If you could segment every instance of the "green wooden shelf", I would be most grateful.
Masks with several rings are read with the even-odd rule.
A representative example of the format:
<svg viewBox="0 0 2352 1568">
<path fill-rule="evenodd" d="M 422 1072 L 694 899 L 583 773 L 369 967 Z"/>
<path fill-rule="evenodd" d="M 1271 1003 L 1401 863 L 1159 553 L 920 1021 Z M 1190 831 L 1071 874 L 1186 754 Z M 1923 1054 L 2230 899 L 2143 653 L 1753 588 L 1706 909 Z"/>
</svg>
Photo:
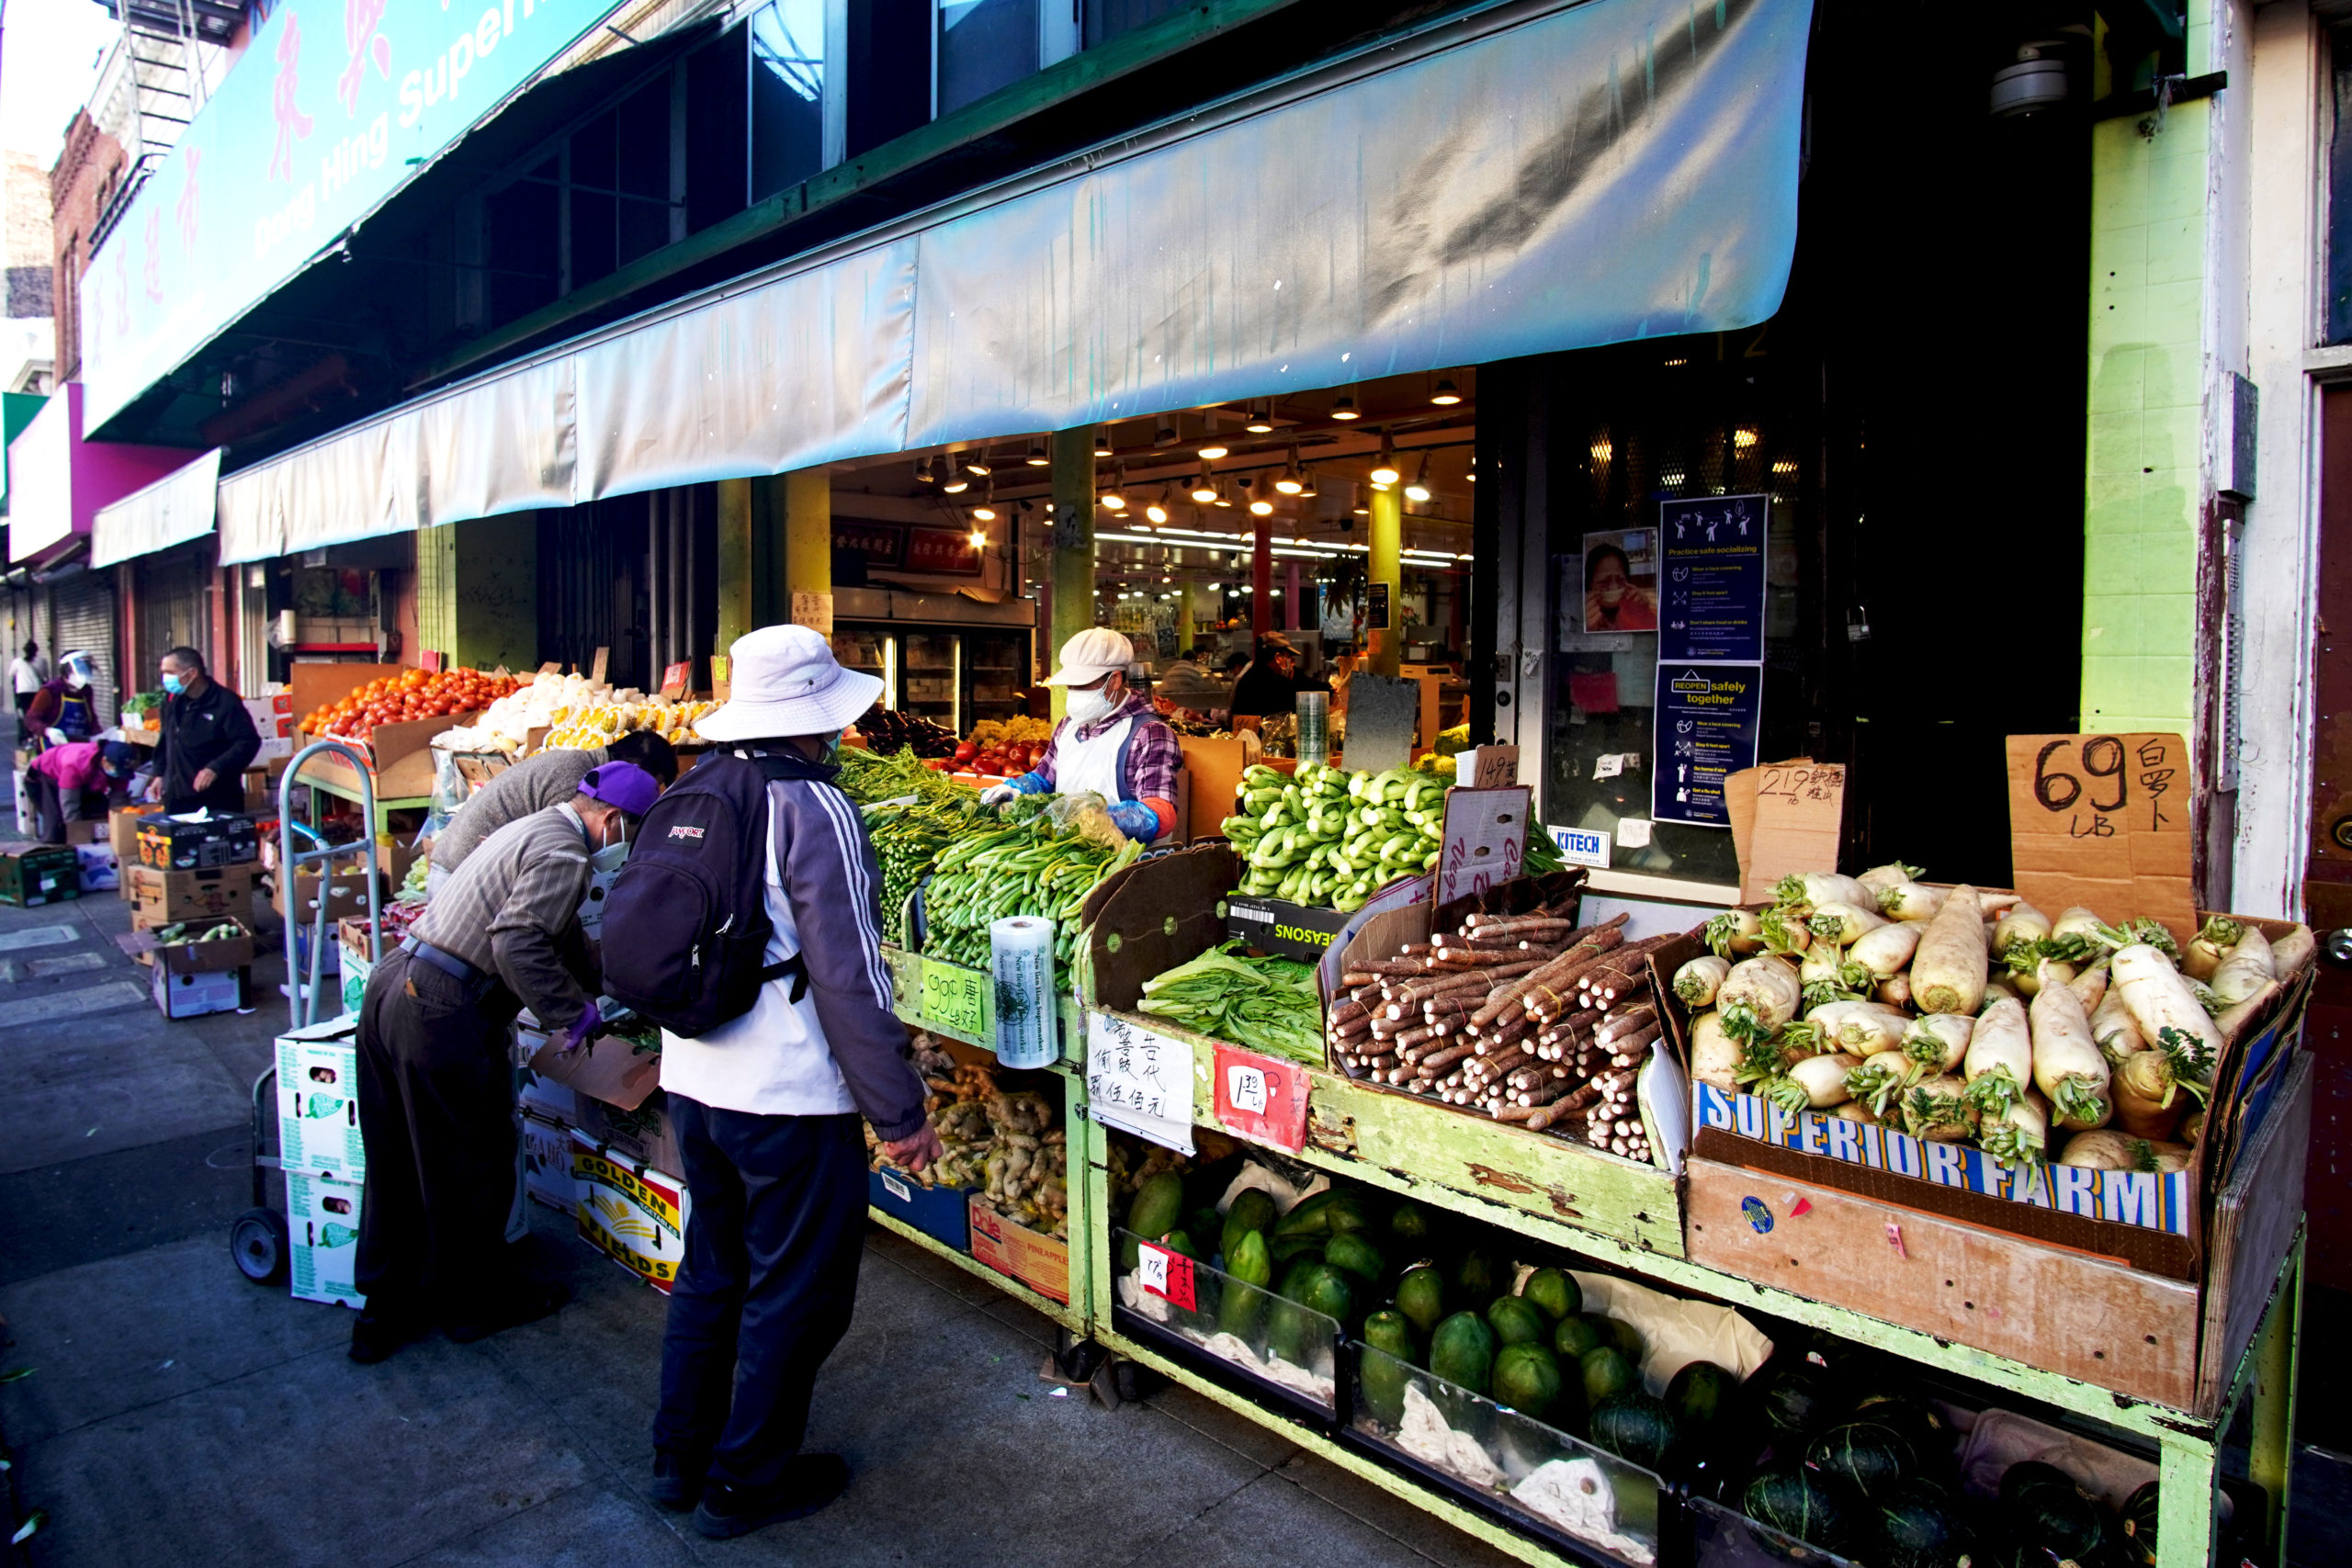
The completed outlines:
<svg viewBox="0 0 2352 1568">
<path fill-rule="evenodd" d="M 1082 1337 L 1091 1332 L 1091 1308 L 1063 1304 L 977 1260 L 968 1251 L 961 1251 L 882 1211 L 869 1207 L 869 1215 L 876 1224 L 958 1267 Z"/>
</svg>

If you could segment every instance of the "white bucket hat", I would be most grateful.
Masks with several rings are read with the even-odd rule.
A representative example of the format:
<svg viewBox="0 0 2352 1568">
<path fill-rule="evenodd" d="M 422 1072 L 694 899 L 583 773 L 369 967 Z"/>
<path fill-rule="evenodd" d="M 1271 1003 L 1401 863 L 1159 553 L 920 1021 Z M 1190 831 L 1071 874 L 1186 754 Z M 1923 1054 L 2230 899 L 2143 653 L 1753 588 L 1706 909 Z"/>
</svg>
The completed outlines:
<svg viewBox="0 0 2352 1568">
<path fill-rule="evenodd" d="M 876 676 L 842 668 L 824 636 L 799 626 L 773 626 L 757 629 L 738 639 L 730 649 L 730 694 L 727 702 L 695 724 L 698 736 L 719 742 L 837 733 L 860 716 L 881 695 L 885 683 Z"/>
<path fill-rule="evenodd" d="M 1127 671 L 1136 659 L 1130 638 L 1108 627 L 1096 626 L 1084 629 L 1065 642 L 1059 652 L 1059 667 L 1045 681 L 1047 685 L 1085 686 L 1113 672 Z"/>
</svg>

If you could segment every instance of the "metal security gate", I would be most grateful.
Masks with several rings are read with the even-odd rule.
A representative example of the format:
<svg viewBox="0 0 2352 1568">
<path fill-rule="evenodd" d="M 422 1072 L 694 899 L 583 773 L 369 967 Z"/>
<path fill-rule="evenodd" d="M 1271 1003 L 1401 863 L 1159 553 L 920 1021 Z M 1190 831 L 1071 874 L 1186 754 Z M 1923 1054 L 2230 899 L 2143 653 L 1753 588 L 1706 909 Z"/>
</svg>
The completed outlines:
<svg viewBox="0 0 2352 1568">
<path fill-rule="evenodd" d="M 64 652 L 79 649 L 91 653 L 98 673 L 94 683 L 94 709 L 102 723 L 114 723 L 122 687 L 116 640 L 117 602 L 111 573 L 82 570 L 54 581 L 51 586 L 54 646 L 50 651 L 51 671 Z"/>
<path fill-rule="evenodd" d="M 217 650 L 210 649 L 207 594 L 209 546 L 198 546 L 182 553 L 159 555 L 134 565 L 132 649 L 138 667 L 126 674 L 127 682 L 134 689 L 147 683 L 164 654 L 174 647 L 189 646 L 206 653 L 208 662 L 218 662 Z"/>
</svg>

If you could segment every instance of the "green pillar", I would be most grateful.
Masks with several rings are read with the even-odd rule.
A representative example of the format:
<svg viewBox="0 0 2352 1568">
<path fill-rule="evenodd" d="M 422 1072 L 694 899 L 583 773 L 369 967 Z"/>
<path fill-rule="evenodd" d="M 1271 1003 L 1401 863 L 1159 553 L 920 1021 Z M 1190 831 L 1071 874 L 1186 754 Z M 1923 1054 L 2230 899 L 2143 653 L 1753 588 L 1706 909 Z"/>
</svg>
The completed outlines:
<svg viewBox="0 0 2352 1568">
<path fill-rule="evenodd" d="M 1053 587 L 1048 653 L 1049 660 L 1070 637 L 1097 624 L 1094 566 L 1095 479 L 1094 427 L 1055 432 L 1051 444 Z M 1067 711 L 1063 688 L 1052 688 L 1052 713 L 1057 719 Z"/>
<path fill-rule="evenodd" d="M 784 584 L 786 596 L 779 606 L 789 624 L 807 626 L 830 635 L 832 617 L 831 476 L 824 468 L 794 471 L 783 476 L 782 495 L 784 516 Z"/>
<path fill-rule="evenodd" d="M 537 513 L 520 513 L 436 526 L 421 531 L 416 543 L 419 583 L 418 639 L 423 649 L 439 651 L 459 666 L 522 671 L 537 666 Z"/>
<path fill-rule="evenodd" d="M 717 651 L 724 654 L 739 637 L 756 626 L 757 570 L 754 558 L 751 479 L 734 479 L 717 482 L 717 562 L 718 593 Z"/>
<path fill-rule="evenodd" d="M 1371 491 L 1370 506 L 1368 582 L 1387 584 L 1390 629 L 1368 631 L 1369 666 L 1377 675 L 1398 677 L 1401 665 L 1401 591 L 1400 560 L 1402 508 L 1402 491 L 1395 486 Z"/>
</svg>

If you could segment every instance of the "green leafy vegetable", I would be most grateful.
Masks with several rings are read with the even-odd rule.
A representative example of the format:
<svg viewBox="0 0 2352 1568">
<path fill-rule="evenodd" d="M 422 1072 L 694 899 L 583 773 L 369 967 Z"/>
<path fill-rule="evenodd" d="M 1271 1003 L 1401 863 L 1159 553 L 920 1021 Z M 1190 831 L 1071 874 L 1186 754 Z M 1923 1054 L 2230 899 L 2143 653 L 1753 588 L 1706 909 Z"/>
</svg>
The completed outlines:
<svg viewBox="0 0 2352 1568">
<path fill-rule="evenodd" d="M 1312 965 L 1276 957 L 1252 958 L 1235 953 L 1239 942 L 1227 942 L 1144 983 L 1141 1009 L 1234 1043 L 1315 1065 L 1323 1059 L 1320 1013 Z"/>
</svg>

